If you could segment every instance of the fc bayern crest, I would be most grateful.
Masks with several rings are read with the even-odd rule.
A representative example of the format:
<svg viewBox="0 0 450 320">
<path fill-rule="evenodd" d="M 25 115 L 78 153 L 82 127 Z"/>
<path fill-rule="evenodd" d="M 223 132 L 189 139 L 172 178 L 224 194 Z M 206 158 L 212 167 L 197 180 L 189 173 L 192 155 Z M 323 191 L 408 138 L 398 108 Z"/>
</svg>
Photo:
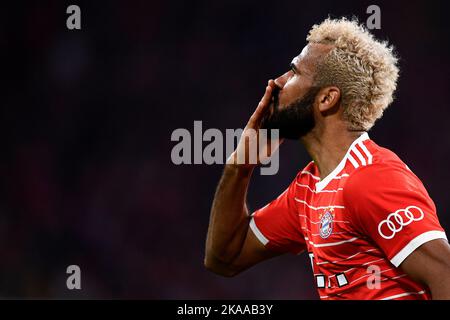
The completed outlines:
<svg viewBox="0 0 450 320">
<path fill-rule="evenodd" d="M 327 211 L 322 217 L 320 221 L 320 236 L 324 239 L 328 238 L 331 235 L 333 226 L 333 216 L 331 212 L 329 211 Z"/>
</svg>

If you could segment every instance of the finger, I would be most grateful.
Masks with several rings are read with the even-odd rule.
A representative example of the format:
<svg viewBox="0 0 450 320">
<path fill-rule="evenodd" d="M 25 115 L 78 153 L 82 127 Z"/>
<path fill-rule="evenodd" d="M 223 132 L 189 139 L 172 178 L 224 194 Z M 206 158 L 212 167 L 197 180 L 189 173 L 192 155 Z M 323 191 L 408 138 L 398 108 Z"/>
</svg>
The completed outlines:
<svg viewBox="0 0 450 320">
<path fill-rule="evenodd" d="M 265 92 L 262 98 L 258 104 L 252 116 L 253 117 L 257 117 L 266 106 L 270 103 L 272 89 L 268 85 L 265 90 Z"/>
<path fill-rule="evenodd" d="M 270 103 L 272 96 L 273 88 L 271 86 L 267 86 L 266 89 L 265 93 L 260 102 L 261 103 L 264 105 L 263 107 L 270 104 Z"/>
<path fill-rule="evenodd" d="M 278 87 L 274 80 L 270 79 L 268 82 L 268 86 L 272 87 L 272 89 L 274 89 Z"/>
<path fill-rule="evenodd" d="M 258 105 L 256 109 L 252 115 L 249 121 L 249 125 L 252 125 L 256 123 L 261 119 L 264 114 L 265 110 L 269 107 L 271 99 L 272 88 L 269 86 L 267 86 L 264 95 Z"/>
</svg>

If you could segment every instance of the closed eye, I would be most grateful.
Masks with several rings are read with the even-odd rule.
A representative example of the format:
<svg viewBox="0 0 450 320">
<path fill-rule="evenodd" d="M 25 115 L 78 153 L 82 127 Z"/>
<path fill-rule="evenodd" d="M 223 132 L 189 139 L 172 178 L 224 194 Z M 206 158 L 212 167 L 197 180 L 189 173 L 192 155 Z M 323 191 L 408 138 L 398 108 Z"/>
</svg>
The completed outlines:
<svg viewBox="0 0 450 320">
<path fill-rule="evenodd" d="M 294 74 L 298 74 L 298 71 L 296 67 L 292 62 L 290 65 L 290 67 Z"/>
</svg>

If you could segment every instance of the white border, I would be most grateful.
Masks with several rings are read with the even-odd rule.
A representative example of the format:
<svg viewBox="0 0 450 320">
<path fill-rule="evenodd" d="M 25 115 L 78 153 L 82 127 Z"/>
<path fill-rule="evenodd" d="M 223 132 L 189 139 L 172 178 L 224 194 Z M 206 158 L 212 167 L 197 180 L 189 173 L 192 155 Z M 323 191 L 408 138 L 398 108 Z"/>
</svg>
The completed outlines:
<svg viewBox="0 0 450 320">
<path fill-rule="evenodd" d="M 439 239 L 444 239 L 448 241 L 445 232 L 441 231 L 429 231 L 424 233 L 423 233 L 412 240 L 402 249 L 390 260 L 393 265 L 397 267 L 416 249 L 423 244 L 432 240 Z"/>
<path fill-rule="evenodd" d="M 261 233 L 261 232 L 257 227 L 253 217 L 252 218 L 250 222 L 250 227 L 253 232 L 255 235 L 264 246 L 270 241 Z"/>
</svg>

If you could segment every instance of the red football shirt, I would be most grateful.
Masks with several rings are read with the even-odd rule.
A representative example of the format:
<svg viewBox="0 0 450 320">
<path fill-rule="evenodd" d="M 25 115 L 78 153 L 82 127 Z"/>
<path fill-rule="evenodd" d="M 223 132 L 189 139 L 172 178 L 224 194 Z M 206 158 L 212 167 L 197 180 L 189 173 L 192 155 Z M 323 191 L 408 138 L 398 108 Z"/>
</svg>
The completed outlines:
<svg viewBox="0 0 450 320">
<path fill-rule="evenodd" d="M 398 267 L 416 248 L 429 241 L 440 238 L 447 239 L 446 235 L 438 220 L 435 206 L 422 183 L 394 153 L 375 144 L 366 133 L 355 140 L 338 166 L 324 179 L 320 180 L 318 169 L 314 162 L 309 163 L 297 176 L 287 189 L 276 199 L 252 214 L 250 227 L 261 242 L 269 249 L 297 254 L 307 250 L 310 256 L 316 285 L 321 299 L 431 299 L 429 289 L 414 281 Z"/>
</svg>

